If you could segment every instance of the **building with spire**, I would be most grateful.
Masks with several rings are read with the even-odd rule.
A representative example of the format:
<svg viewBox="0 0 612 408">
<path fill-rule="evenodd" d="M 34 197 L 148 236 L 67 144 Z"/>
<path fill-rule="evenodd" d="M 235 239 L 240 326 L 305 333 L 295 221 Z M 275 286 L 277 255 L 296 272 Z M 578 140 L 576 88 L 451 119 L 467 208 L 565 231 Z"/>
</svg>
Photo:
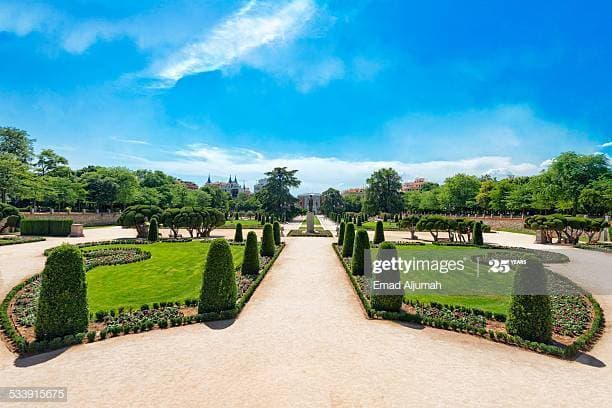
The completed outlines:
<svg viewBox="0 0 612 408">
<path fill-rule="evenodd" d="M 205 185 L 215 186 L 229 194 L 232 198 L 236 198 L 241 192 L 250 196 L 251 192 L 250 189 L 243 183 L 242 187 L 238 182 L 236 174 L 232 180 L 231 174 L 227 182 L 212 182 L 209 174 L 207 181 Z"/>
</svg>

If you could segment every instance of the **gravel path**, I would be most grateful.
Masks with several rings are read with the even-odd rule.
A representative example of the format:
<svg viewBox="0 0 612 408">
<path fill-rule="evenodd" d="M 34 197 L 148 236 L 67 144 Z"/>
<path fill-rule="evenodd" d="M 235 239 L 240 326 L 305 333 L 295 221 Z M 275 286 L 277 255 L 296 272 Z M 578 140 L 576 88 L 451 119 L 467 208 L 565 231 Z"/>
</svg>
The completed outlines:
<svg viewBox="0 0 612 408">
<path fill-rule="evenodd" d="M 611 339 L 606 335 L 582 362 L 568 362 L 498 344 L 475 337 L 434 329 L 366 319 L 358 299 L 327 238 L 286 238 L 286 248 L 236 321 L 196 325 L 121 337 L 19 360 L 5 350 L 0 351 L 0 386 L 68 386 L 68 406 L 237 406 L 406 406 L 414 404 L 429 406 L 451 405 L 462 406 L 544 406 L 609 405 L 612 399 Z M 18 256 L 2 256 L 7 248 L 0 248 L 0 272 L 8 265 L 35 272 L 43 264 L 35 256 L 43 249 L 26 243 Z M 595 267 L 596 272 L 580 271 L 584 278 L 603 275 L 600 271 L 610 266 L 610 256 L 577 250 L 571 256 L 583 266 Z M 610 297 L 598 296 L 607 310 L 612 310 Z M 601 368 L 593 367 L 600 362 L 606 365 Z"/>
</svg>

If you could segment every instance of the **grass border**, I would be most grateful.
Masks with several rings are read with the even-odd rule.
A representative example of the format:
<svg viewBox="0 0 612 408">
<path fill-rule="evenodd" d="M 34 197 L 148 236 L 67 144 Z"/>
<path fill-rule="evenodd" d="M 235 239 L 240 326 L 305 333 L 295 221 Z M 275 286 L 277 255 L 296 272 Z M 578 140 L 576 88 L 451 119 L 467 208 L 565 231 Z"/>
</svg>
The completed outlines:
<svg viewBox="0 0 612 408">
<path fill-rule="evenodd" d="M 41 236 L 17 236 L 18 239 L 13 240 L 5 238 L 0 238 L 0 247 L 2 246 L 6 246 L 31 243 L 46 241 L 46 238 L 45 238 Z"/>
<path fill-rule="evenodd" d="M 424 317 L 418 314 L 408 313 L 404 311 L 396 312 L 380 311 L 373 309 L 338 249 L 338 244 L 334 242 L 332 246 L 351 282 L 355 291 L 360 299 L 369 319 L 377 319 L 417 323 L 432 327 L 474 335 L 489 339 L 497 342 L 526 349 L 540 353 L 566 359 L 573 359 L 580 351 L 588 351 L 602 334 L 605 321 L 603 311 L 599 303 L 590 293 L 585 294 L 592 306 L 594 315 L 589 329 L 579 336 L 571 345 L 564 347 L 526 340 L 520 337 L 451 321 L 445 319 Z"/>
<path fill-rule="evenodd" d="M 609 248 L 591 244 L 587 244 L 579 243 L 580 244 L 576 244 L 572 247 L 579 249 L 581 249 L 593 251 L 605 253 L 612 253 L 612 247 Z"/>
</svg>

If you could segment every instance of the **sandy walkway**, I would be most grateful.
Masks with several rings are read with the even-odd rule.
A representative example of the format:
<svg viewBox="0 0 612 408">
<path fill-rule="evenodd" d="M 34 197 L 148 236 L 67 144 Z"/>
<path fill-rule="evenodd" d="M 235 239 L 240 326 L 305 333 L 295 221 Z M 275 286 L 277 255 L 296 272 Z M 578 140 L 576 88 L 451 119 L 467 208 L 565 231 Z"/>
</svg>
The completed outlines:
<svg viewBox="0 0 612 408">
<path fill-rule="evenodd" d="M 410 327 L 390 322 L 366 320 L 358 300 L 330 245 L 331 238 L 286 238 L 287 247 L 240 316 L 233 324 L 197 325 L 122 337 L 88 345 L 84 345 L 26 360 L 16 360 L 5 352 L 0 355 L 0 385 L 68 386 L 69 406 L 117 406 L 246 406 L 370 406 L 444 405 L 531 406 L 609 405 L 612 400 L 611 338 L 605 336 L 591 354 L 607 365 L 601 369 L 578 362 L 567 362 L 468 336 L 430 328 Z M 600 268 L 611 265 L 609 259 L 598 257 L 595 261 Z M 24 252 L 21 264 L 30 263 Z M 6 260 L 0 257 L 0 267 L 4 268 Z"/>
</svg>

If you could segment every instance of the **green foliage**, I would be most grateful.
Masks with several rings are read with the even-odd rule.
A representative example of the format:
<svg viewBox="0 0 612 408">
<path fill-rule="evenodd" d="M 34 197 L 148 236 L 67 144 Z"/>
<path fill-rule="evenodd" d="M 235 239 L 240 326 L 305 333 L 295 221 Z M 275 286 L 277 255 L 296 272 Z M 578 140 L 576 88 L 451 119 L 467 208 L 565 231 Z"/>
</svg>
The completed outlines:
<svg viewBox="0 0 612 408">
<path fill-rule="evenodd" d="M 206 264 L 203 273 L 201 293 L 198 308 L 198 313 L 220 312 L 226 310 L 231 310 L 235 308 L 237 297 L 237 290 L 234 266 L 232 255 L 229 244 L 224 239 L 220 238 L 212 241 L 206 260 Z"/>
<path fill-rule="evenodd" d="M 343 241 L 342 252 L 342 257 L 351 257 L 353 253 L 353 249 L 355 237 L 355 226 L 351 221 L 346 225 L 345 232 Z"/>
<path fill-rule="evenodd" d="M 472 243 L 476 245 L 482 245 L 484 244 L 483 235 L 482 223 L 480 222 L 476 222 L 473 224 L 473 228 Z"/>
<path fill-rule="evenodd" d="M 355 238 L 351 262 L 351 270 L 353 275 L 364 275 L 364 270 L 365 250 L 369 249 L 370 247 L 369 239 L 367 231 L 363 229 L 357 231 Z"/>
<path fill-rule="evenodd" d="M 397 172 L 391 168 L 384 168 L 374 172 L 367 180 L 368 186 L 366 192 L 366 203 L 368 207 L 368 212 L 371 211 L 375 213 L 381 212 L 396 213 L 402 210 L 403 206 L 402 196 L 400 191 L 401 187 L 401 178 Z"/>
<path fill-rule="evenodd" d="M 375 244 L 379 244 L 385 241 L 383 222 L 383 221 L 378 221 L 376 222 L 375 235 L 374 233 L 373 243 Z"/>
<path fill-rule="evenodd" d="M 70 334 L 82 333 L 86 330 L 88 322 L 87 291 L 83 258 L 79 249 L 73 246 L 64 244 L 51 252 L 48 258 L 42 274 L 41 290 L 38 305 L 35 329 L 37 339 L 46 340 Z"/>
<path fill-rule="evenodd" d="M 341 221 L 339 226 L 338 235 L 338 239 L 337 243 L 339 247 L 342 247 L 344 240 L 345 229 L 345 225 L 346 225 L 344 221 Z"/>
<path fill-rule="evenodd" d="M 266 223 L 263 229 L 262 242 L 261 251 L 261 255 L 270 257 L 274 255 L 275 247 L 275 243 L 274 239 L 273 228 L 270 223 Z"/>
<path fill-rule="evenodd" d="M 373 291 L 370 296 L 372 308 L 376 310 L 387 311 L 391 312 L 400 310 L 403 302 L 403 292 L 400 288 L 397 293 L 381 294 L 376 293 Z M 380 260 L 390 260 L 394 257 L 397 257 L 397 251 L 395 245 L 390 242 L 382 242 L 379 247 L 377 259 Z M 380 279 L 383 282 L 389 283 L 400 282 L 400 270 L 390 270 L 384 272 Z"/>
<path fill-rule="evenodd" d="M 281 243 L 281 234 L 280 225 L 278 221 L 274 221 L 273 226 L 273 232 L 275 245 L 280 245 Z"/>
<path fill-rule="evenodd" d="M 161 210 L 158 206 L 152 205 L 135 205 L 126 208 L 119 217 L 118 224 L 124 227 L 132 227 L 137 229 L 138 238 L 147 238 L 147 233 L 146 222 L 150 221 L 154 218 L 158 218 L 161 214 Z"/>
<path fill-rule="evenodd" d="M 153 217 L 155 218 L 152 218 L 149 226 L 148 235 L 148 241 L 152 242 L 156 242 L 159 238 L 159 234 L 157 218 Z"/>
<path fill-rule="evenodd" d="M 515 276 L 514 293 L 512 297 L 506 324 L 506 328 L 509 334 L 516 335 L 527 340 L 536 341 L 545 343 L 551 341 L 552 331 L 552 310 L 550 296 L 545 294 L 547 289 L 545 270 L 540 262 L 535 260 L 529 259 L 527 265 L 517 271 Z"/>
<path fill-rule="evenodd" d="M 36 139 L 30 139 L 27 131 L 11 127 L 0 127 L 0 153 L 4 153 L 14 155 L 21 163 L 28 164 L 33 155 L 33 143 Z"/>
<path fill-rule="evenodd" d="M 332 214 L 338 213 L 344 211 L 344 200 L 339 191 L 330 187 L 321 194 L 321 211 L 328 216 Z"/>
<path fill-rule="evenodd" d="M 273 214 L 280 218 L 284 216 L 289 218 L 293 216 L 298 212 L 295 206 L 297 199 L 290 194 L 290 189 L 299 186 L 301 182 L 295 175 L 298 170 L 289 170 L 285 167 L 278 167 L 266 173 L 266 184 L 256 195 L 266 213 Z"/>
<path fill-rule="evenodd" d="M 246 244 L 244 250 L 244 255 L 243 262 L 241 270 L 242 274 L 247 275 L 255 275 L 259 273 L 260 264 L 259 263 L 259 255 L 257 245 L 257 236 L 254 231 L 250 231 L 247 235 L 247 239 Z"/>
<path fill-rule="evenodd" d="M 72 220 L 52 219 L 38 219 L 34 218 L 30 219 L 26 218 L 20 221 L 20 226 L 21 234 L 24 235 L 49 236 L 68 236 L 71 230 Z"/>
<path fill-rule="evenodd" d="M 236 225 L 234 238 L 234 242 L 243 242 L 242 225 L 241 223 L 237 223 Z"/>
</svg>

